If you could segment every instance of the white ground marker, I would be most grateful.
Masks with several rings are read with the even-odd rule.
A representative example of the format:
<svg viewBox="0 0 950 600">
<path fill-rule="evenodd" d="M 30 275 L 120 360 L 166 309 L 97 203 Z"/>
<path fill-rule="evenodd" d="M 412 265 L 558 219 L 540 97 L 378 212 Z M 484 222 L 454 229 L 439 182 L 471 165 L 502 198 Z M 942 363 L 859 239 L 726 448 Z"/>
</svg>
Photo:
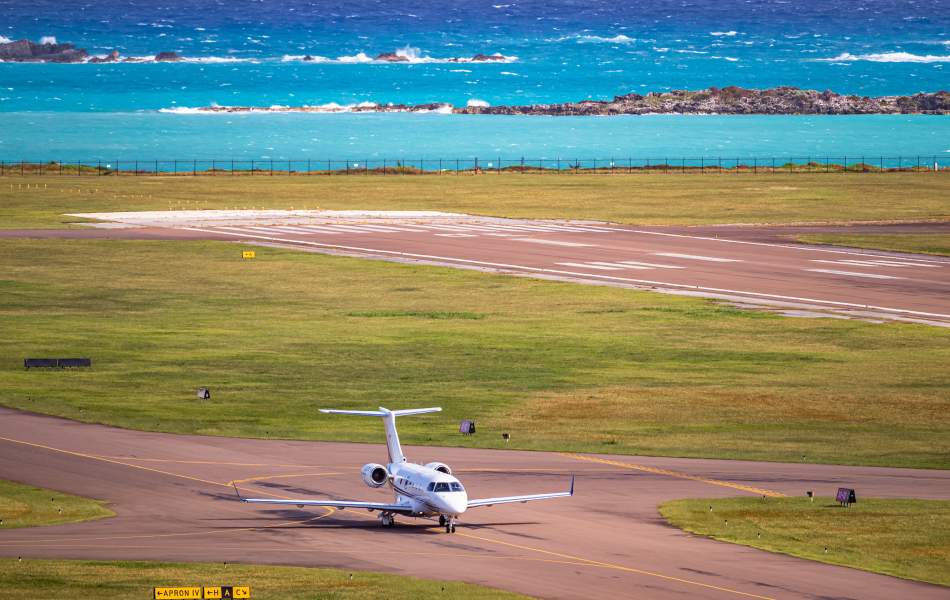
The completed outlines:
<svg viewBox="0 0 950 600">
<path fill-rule="evenodd" d="M 589 244 L 573 242 L 568 242 L 553 240 L 530 238 L 513 238 L 514 241 L 560 246 L 573 247 L 587 247 L 594 246 L 593 244 Z"/>
<path fill-rule="evenodd" d="M 560 262 L 556 265 L 588 269 L 613 271 L 624 270 L 625 267 L 613 266 L 607 266 L 584 263 L 568 262 Z"/>
<path fill-rule="evenodd" d="M 813 272 L 848 276 L 881 279 L 904 279 L 903 277 L 899 277 L 879 274 L 845 271 L 826 269 L 805 269 L 805 271 Z"/>
<path fill-rule="evenodd" d="M 673 258 L 677 258 L 710 262 L 720 262 L 724 263 L 733 262 L 743 262 L 742 260 L 736 259 L 729 259 L 725 258 L 676 253 L 659 252 L 654 254 L 658 256 L 663 256 Z"/>
</svg>

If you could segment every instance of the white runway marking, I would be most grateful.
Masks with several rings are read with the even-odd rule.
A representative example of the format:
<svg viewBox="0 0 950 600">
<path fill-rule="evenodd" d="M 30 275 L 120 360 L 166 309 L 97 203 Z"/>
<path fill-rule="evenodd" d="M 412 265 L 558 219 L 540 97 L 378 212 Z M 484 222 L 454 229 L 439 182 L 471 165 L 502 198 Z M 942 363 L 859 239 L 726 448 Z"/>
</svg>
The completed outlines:
<svg viewBox="0 0 950 600">
<path fill-rule="evenodd" d="M 433 234 L 440 237 L 462 238 L 466 238 L 479 237 L 474 234 L 456 233 L 450 233 L 446 234 Z"/>
<path fill-rule="evenodd" d="M 804 269 L 805 271 L 830 274 L 878 279 L 905 279 L 900 277 L 885 275 L 868 273 L 845 271 L 826 269 Z"/>
<path fill-rule="evenodd" d="M 584 264 L 593 265 L 597 265 L 617 268 L 621 269 L 636 270 L 648 270 L 652 268 L 652 267 L 640 265 L 633 265 L 625 263 L 613 262 L 591 261 Z"/>
<path fill-rule="evenodd" d="M 741 295 L 783 301 L 816 303 L 843 308 L 880 311 L 904 315 L 950 319 L 950 314 L 933 313 L 921 311 L 822 299 L 693 285 L 579 272 L 458 258 L 336 244 L 323 243 L 260 235 L 244 235 L 237 233 L 216 232 L 237 237 L 256 238 L 265 241 L 293 245 L 342 250 L 380 255 L 386 255 L 433 261 L 445 261 L 468 265 L 498 269 L 516 269 L 530 272 L 577 277 L 583 277 L 641 285 L 657 286 L 688 291 L 710 292 L 718 294 Z M 198 227 L 181 227 L 185 230 L 207 233 L 215 233 L 215 231 Z"/>
<path fill-rule="evenodd" d="M 592 264 L 585 263 L 565 262 L 559 262 L 558 265 L 565 266 L 598 270 L 608 270 L 612 271 L 623 270 L 625 269 L 623 267 L 613 266 L 607 266 Z"/>
<path fill-rule="evenodd" d="M 909 267 L 940 268 L 940 266 L 934 264 L 914 263 L 891 260 L 827 260 L 813 259 L 809 262 L 832 264 L 847 266 L 882 267 L 895 267 L 900 268 Z"/>
<path fill-rule="evenodd" d="M 710 262 L 743 262 L 742 260 L 736 259 L 729 259 L 725 258 L 696 255 L 676 253 L 658 252 L 654 255 L 673 258 L 677 258 Z"/>
<path fill-rule="evenodd" d="M 514 238 L 514 241 L 561 246 L 572 247 L 590 247 L 595 245 L 589 244 L 573 242 L 568 242 L 553 240 L 530 238 Z"/>
<path fill-rule="evenodd" d="M 686 267 L 672 265 L 652 263 L 636 261 L 617 261 L 621 264 L 654 268 L 677 269 L 683 269 Z"/>
</svg>

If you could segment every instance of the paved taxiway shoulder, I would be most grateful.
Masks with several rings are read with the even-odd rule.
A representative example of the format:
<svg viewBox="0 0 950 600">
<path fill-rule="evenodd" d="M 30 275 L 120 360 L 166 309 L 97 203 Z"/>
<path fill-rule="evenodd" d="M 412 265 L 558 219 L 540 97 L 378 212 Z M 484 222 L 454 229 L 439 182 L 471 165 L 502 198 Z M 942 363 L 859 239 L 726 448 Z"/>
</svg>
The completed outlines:
<svg viewBox="0 0 950 600">
<path fill-rule="evenodd" d="M 227 483 L 236 479 L 257 495 L 374 499 L 389 497 L 360 483 L 358 469 L 362 464 L 380 460 L 381 445 L 228 439 L 135 432 L 0 409 L 0 477 L 111 501 L 116 518 L 54 527 L 4 531 L 0 537 L 0 555 L 36 557 L 259 562 L 378 570 L 433 578 L 460 579 L 552 598 L 628 597 L 779 598 L 946 598 L 946 589 L 777 555 L 688 535 L 663 523 L 655 506 L 668 498 L 735 495 L 757 490 L 798 495 L 808 488 L 827 495 L 840 485 L 855 486 L 864 496 L 950 498 L 950 474 L 942 471 L 610 456 L 409 447 L 411 459 L 442 459 L 454 468 L 474 496 L 561 490 L 572 473 L 578 475 L 575 498 L 534 505 L 500 506 L 469 512 L 455 535 L 446 535 L 432 522 L 403 519 L 395 530 L 381 529 L 369 513 L 331 510 L 261 509 L 237 503 Z"/>
</svg>

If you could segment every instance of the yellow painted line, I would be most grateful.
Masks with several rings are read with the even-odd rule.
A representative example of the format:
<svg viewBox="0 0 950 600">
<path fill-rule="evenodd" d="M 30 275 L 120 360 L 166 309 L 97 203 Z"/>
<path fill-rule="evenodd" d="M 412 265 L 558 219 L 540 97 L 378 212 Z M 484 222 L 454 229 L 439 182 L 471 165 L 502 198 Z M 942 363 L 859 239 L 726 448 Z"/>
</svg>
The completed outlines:
<svg viewBox="0 0 950 600">
<path fill-rule="evenodd" d="M 773 598 L 714 585 L 649 571 L 589 559 L 513 543 L 501 541 L 462 532 L 454 534 L 486 542 L 554 556 L 572 562 L 579 562 L 590 566 L 594 566 L 649 576 L 685 584 L 761 600 L 776 600 Z"/>
<path fill-rule="evenodd" d="M 131 468 L 152 472 L 168 476 L 190 480 L 212 485 L 231 488 L 231 482 L 218 482 L 179 473 L 175 473 L 141 465 L 133 464 L 114 459 L 81 452 L 63 449 L 36 443 L 0 436 L 0 441 L 5 441 L 78 457 L 125 466 Z M 260 493 L 282 499 L 290 499 L 289 497 L 274 493 L 265 491 L 261 491 Z"/>
<path fill-rule="evenodd" d="M 272 475 L 258 476 L 241 479 L 232 480 L 231 484 L 245 483 L 275 479 L 290 478 L 313 476 L 328 476 L 341 475 L 344 473 L 336 472 L 321 472 L 319 473 L 282 474 Z"/>
<path fill-rule="evenodd" d="M 162 459 L 163 458 L 146 458 L 127 456 L 91 455 L 98 458 L 135 461 L 144 462 L 158 462 L 184 464 L 209 465 L 232 466 L 261 467 L 302 468 L 327 468 L 328 465 L 275 464 L 265 463 L 251 463 L 218 461 L 196 460 Z M 333 468 L 342 468 L 333 466 Z"/>
<path fill-rule="evenodd" d="M 0 546 L 8 546 L 13 545 L 17 546 L 24 545 L 32 547 L 41 547 L 51 545 L 55 547 L 66 541 L 104 541 L 127 540 L 155 539 L 194 536 L 201 536 L 219 534 L 226 534 L 284 527 L 292 525 L 297 525 L 311 522 L 325 518 L 336 512 L 336 508 L 326 507 L 320 508 L 332 508 L 324 514 L 302 520 L 287 521 L 275 524 L 251 527 L 190 532 L 159 534 L 147 534 L 92 537 L 87 536 L 59 538 L 43 538 L 38 540 L 0 541 Z M 83 545 L 70 545 L 70 547 L 86 547 Z M 91 545 L 88 547 L 100 547 L 97 545 Z"/>
<path fill-rule="evenodd" d="M 699 482 L 738 490 L 758 495 L 772 497 L 785 497 L 785 494 L 775 491 L 732 482 L 713 479 L 686 473 L 631 463 L 569 453 L 561 453 L 561 455 L 573 459 L 587 461 L 615 466 L 622 468 L 646 472 Z"/>
</svg>

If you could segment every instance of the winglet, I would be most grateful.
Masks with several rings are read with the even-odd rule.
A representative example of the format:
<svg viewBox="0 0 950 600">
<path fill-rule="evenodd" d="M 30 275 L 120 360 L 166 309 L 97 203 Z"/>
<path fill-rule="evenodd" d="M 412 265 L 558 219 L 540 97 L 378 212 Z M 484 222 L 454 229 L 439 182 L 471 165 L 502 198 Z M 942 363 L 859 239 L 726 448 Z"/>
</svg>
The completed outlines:
<svg viewBox="0 0 950 600">
<path fill-rule="evenodd" d="M 241 495 L 234 481 L 232 481 L 231 484 L 234 489 L 237 496 L 240 501 L 244 502 L 245 500 Z"/>
<path fill-rule="evenodd" d="M 572 477 L 569 494 L 571 496 L 575 495 L 574 494 L 574 489 L 575 477 L 573 474 Z"/>
</svg>

